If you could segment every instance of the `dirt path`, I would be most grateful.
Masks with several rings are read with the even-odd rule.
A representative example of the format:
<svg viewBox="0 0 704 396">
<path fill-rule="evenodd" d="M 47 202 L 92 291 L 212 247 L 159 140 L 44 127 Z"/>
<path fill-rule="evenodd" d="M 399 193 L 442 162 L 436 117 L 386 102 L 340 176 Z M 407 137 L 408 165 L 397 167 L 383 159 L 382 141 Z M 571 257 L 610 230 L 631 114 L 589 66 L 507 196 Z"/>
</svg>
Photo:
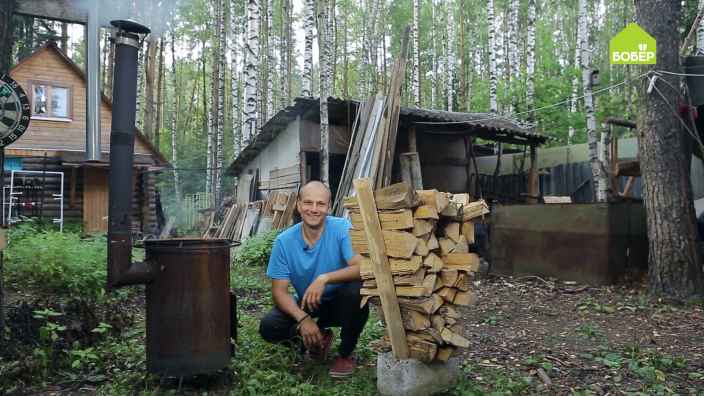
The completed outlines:
<svg viewBox="0 0 704 396">
<path fill-rule="evenodd" d="M 673 306 L 648 297 L 641 287 L 610 287 L 596 288 L 564 284 L 533 277 L 519 279 L 490 277 L 480 281 L 477 290 L 479 299 L 476 306 L 465 308 L 465 332 L 473 345 L 463 353 L 471 379 L 491 387 L 501 382 L 502 376 L 522 391 L 559 394 L 581 391 L 599 394 L 634 392 L 645 394 L 676 392 L 687 394 L 704 394 L 704 304 Z"/>
</svg>

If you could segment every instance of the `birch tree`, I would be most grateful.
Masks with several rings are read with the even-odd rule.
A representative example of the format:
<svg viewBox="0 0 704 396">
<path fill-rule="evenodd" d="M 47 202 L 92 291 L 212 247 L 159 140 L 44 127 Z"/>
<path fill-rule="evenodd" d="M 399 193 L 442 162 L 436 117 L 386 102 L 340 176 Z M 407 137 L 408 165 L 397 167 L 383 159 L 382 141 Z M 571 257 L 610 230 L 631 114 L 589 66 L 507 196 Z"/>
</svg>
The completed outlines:
<svg viewBox="0 0 704 396">
<path fill-rule="evenodd" d="M 508 42 L 509 46 L 508 51 L 508 55 L 510 67 L 509 82 L 509 91 L 510 95 L 509 104 L 509 114 L 513 113 L 517 109 L 518 99 L 518 89 L 517 85 L 520 77 L 520 59 L 518 47 L 518 31 L 519 19 L 518 15 L 519 11 L 519 0 L 511 0 L 509 16 L 509 33 Z"/>
<path fill-rule="evenodd" d="M 582 53 L 581 42 L 581 37 L 583 36 L 581 18 L 582 6 L 580 2 L 579 7 L 577 29 L 577 37 L 574 56 L 574 68 L 581 70 L 581 57 Z M 579 78 L 577 73 L 575 73 L 572 80 L 572 91 L 570 103 L 570 113 L 574 116 L 577 112 L 577 103 L 579 84 Z M 568 132 L 567 144 L 570 145 L 574 139 L 575 129 L 571 120 Z M 586 15 L 586 7 L 584 11 Z"/>
<path fill-rule="evenodd" d="M 224 159 L 224 131 L 225 117 L 224 113 L 225 97 L 225 73 L 227 61 L 226 56 L 227 31 L 225 21 L 225 0 L 217 0 L 218 4 L 217 25 L 218 40 L 217 55 L 214 61 L 218 62 L 217 85 L 218 97 L 217 106 L 216 133 L 215 140 L 215 158 L 214 185 L 213 189 L 216 203 L 219 203 L 221 196 L 221 177 Z"/>
<path fill-rule="evenodd" d="M 275 73 L 274 72 L 276 63 L 274 53 L 273 14 L 274 0 L 268 0 L 267 3 L 267 51 L 267 80 L 266 78 L 268 95 L 266 99 L 266 120 L 268 121 L 274 115 L 275 107 L 275 98 L 276 96 L 274 90 Z"/>
<path fill-rule="evenodd" d="M 305 0 L 304 19 L 305 38 L 304 49 L 304 57 L 302 81 L 301 96 L 306 97 L 312 97 L 313 69 L 313 45 L 315 21 L 315 0 Z M 319 55 L 320 53 L 320 46 L 319 48 Z"/>
<path fill-rule="evenodd" d="M 489 74 L 490 82 L 489 86 L 490 108 L 490 112 L 495 114 L 498 110 L 497 97 L 497 82 L 496 59 L 496 50 L 495 37 L 496 33 L 495 29 L 494 6 L 494 0 L 488 0 L 488 8 L 487 12 L 488 18 L 489 44 Z"/>
<path fill-rule="evenodd" d="M 599 159 L 598 148 L 598 138 L 596 129 L 596 125 L 594 99 L 592 92 L 592 72 L 590 62 L 589 30 L 587 24 L 588 19 L 587 10 L 587 0 L 579 0 L 579 12 L 578 16 L 579 34 L 579 42 L 584 102 L 586 121 L 586 128 L 589 150 L 589 160 L 591 165 L 594 184 L 596 201 L 601 202 L 606 201 L 607 187 L 607 179 L 604 174 L 602 164 Z"/>
<path fill-rule="evenodd" d="M 704 18 L 701 18 L 697 27 L 696 33 L 697 37 L 696 46 L 696 55 L 700 56 L 704 56 Z M 698 15 L 704 7 L 704 0 L 699 0 L 698 5 Z"/>
<path fill-rule="evenodd" d="M 171 65 L 172 83 L 174 91 L 172 101 L 171 128 L 171 159 L 173 167 L 173 174 L 174 190 L 176 203 L 180 208 L 181 200 L 181 194 L 179 178 L 177 147 L 177 132 L 179 108 L 179 88 L 176 61 L 176 54 L 175 45 L 176 37 L 175 32 L 172 31 L 171 50 L 171 56 L 172 60 Z"/>
<path fill-rule="evenodd" d="M 330 95 L 331 63 L 331 55 L 330 40 L 331 26 L 329 18 L 334 18 L 334 0 L 320 0 L 318 11 L 318 30 L 319 60 L 320 76 L 319 80 L 320 90 L 320 181 L 324 183 L 329 183 L 329 152 L 328 154 L 329 130 L 328 99 Z"/>
<path fill-rule="evenodd" d="M 245 50 L 246 54 L 245 74 L 244 111 L 243 117 L 244 121 L 244 128 L 242 132 L 243 138 L 243 145 L 248 145 L 257 133 L 258 103 L 257 98 L 257 94 L 259 74 L 259 27 L 260 15 L 259 0 L 247 0 L 247 34 Z"/>
<path fill-rule="evenodd" d="M 241 105 L 242 93 L 240 89 L 239 78 L 241 75 L 239 58 L 241 58 L 240 49 L 244 47 L 240 45 L 242 38 L 240 32 L 242 31 L 243 21 L 241 17 L 237 12 L 238 1 L 234 0 L 231 4 L 230 9 L 230 17 L 231 43 L 230 47 L 231 67 L 230 65 L 231 73 L 230 85 L 231 99 L 232 137 L 233 141 L 233 159 L 237 158 L 241 150 Z"/>
<path fill-rule="evenodd" d="M 536 0 L 528 0 L 527 17 L 527 36 L 526 59 L 526 107 L 531 111 L 528 116 L 528 121 L 533 124 L 535 121 L 535 115 L 533 111 L 535 103 L 535 48 L 536 40 L 535 33 L 536 11 Z"/>
<path fill-rule="evenodd" d="M 156 36 L 150 35 L 147 39 L 147 52 L 145 72 L 144 97 L 145 107 L 143 115 L 144 119 L 143 124 L 143 131 L 150 140 L 153 140 L 154 136 L 155 107 L 155 88 L 157 69 L 157 60 L 158 42 Z"/>
<path fill-rule="evenodd" d="M 413 0 L 413 26 L 412 30 L 413 42 L 413 50 L 412 89 L 414 106 L 419 108 L 421 105 L 421 98 L 420 75 L 421 74 L 420 59 L 420 0 Z"/>
<path fill-rule="evenodd" d="M 447 0 L 447 33 L 448 39 L 447 46 L 446 83 L 447 105 L 447 111 L 453 111 L 454 85 L 453 87 L 454 77 L 454 66 L 456 62 L 455 56 L 454 45 L 456 40 L 454 32 L 454 5 L 453 0 Z"/>
</svg>

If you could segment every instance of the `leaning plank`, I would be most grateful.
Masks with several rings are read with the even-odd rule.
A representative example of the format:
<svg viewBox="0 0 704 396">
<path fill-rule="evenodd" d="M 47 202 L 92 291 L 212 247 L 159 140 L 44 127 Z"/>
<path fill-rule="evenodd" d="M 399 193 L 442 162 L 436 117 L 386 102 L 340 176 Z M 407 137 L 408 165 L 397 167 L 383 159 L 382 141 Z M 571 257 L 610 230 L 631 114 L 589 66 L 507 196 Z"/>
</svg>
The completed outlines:
<svg viewBox="0 0 704 396">
<path fill-rule="evenodd" d="M 402 319 L 388 259 L 386 252 L 385 243 L 377 213 L 377 208 L 371 188 L 371 183 L 369 179 L 358 179 L 353 182 L 357 195 L 365 230 L 367 234 L 370 257 L 374 265 L 375 278 L 378 284 L 378 290 L 382 305 L 382 309 L 390 338 L 394 356 L 398 359 L 405 359 L 409 357 L 409 351 Z"/>
</svg>

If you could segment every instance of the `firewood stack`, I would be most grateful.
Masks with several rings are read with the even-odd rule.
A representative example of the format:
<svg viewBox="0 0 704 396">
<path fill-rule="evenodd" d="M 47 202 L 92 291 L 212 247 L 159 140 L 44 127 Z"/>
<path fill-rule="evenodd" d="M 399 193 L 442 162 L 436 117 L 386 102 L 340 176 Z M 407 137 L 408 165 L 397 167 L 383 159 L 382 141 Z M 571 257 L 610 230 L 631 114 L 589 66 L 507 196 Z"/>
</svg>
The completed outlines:
<svg viewBox="0 0 704 396">
<path fill-rule="evenodd" d="M 457 347 L 469 347 L 469 341 L 462 336 L 462 328 L 456 306 L 466 306 L 474 303 L 477 297 L 471 290 L 471 282 L 479 268 L 479 255 L 469 252 L 468 246 L 474 243 L 474 219 L 489 213 L 486 203 L 482 200 L 472 202 L 468 194 L 452 194 L 429 190 L 413 191 L 407 183 L 400 183 L 378 190 L 374 193 L 386 251 L 389 261 L 411 357 L 426 362 L 435 360 L 447 361 Z M 370 299 L 375 305 L 379 303 L 377 285 L 374 275 L 373 264 L 367 256 L 369 252 L 367 238 L 356 198 L 347 197 L 344 204 L 349 211 L 353 228 L 349 231 L 353 249 L 364 256 L 361 268 L 363 304 Z"/>
</svg>

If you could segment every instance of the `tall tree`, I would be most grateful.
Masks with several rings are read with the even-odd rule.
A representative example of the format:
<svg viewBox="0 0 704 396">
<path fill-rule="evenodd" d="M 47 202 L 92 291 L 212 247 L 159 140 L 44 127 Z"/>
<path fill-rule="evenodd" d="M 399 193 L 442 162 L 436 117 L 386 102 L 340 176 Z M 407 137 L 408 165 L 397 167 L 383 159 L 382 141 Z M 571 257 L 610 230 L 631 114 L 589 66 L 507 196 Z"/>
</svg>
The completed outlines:
<svg viewBox="0 0 704 396">
<path fill-rule="evenodd" d="M 177 135 L 179 107 L 179 87 L 176 63 L 177 64 L 175 45 L 176 39 L 175 31 L 172 31 L 172 39 L 170 44 L 171 54 L 171 70 L 173 91 L 171 122 L 171 151 L 172 157 L 174 190 L 176 203 L 180 208 L 181 200 L 181 193 L 179 177 L 177 146 Z"/>
<path fill-rule="evenodd" d="M 517 87 L 520 76 L 520 56 L 518 46 L 519 8 L 520 4 L 519 0 L 511 0 L 509 13 L 508 50 L 508 56 L 510 69 L 509 80 L 509 114 L 517 111 L 518 99 L 518 87 Z"/>
<path fill-rule="evenodd" d="M 214 77 L 217 81 L 217 113 L 215 127 L 215 165 L 213 181 L 214 185 L 213 188 L 216 204 L 220 202 L 222 184 L 221 177 L 224 159 L 224 136 L 225 116 L 224 112 L 225 104 L 225 73 L 227 61 L 226 57 L 227 45 L 227 32 L 225 20 L 225 0 L 217 0 L 217 5 L 218 9 L 216 22 L 218 26 L 217 31 L 218 37 L 217 50 L 213 62 L 218 64 L 217 73 Z"/>
<path fill-rule="evenodd" d="M 331 78 L 331 44 L 329 39 L 331 31 L 331 24 L 329 19 L 334 18 L 334 0 L 321 0 L 318 9 L 318 31 L 319 57 L 320 77 L 319 81 L 320 85 L 320 178 L 322 183 L 329 183 L 329 155 L 328 151 L 329 143 L 329 128 L 328 97 L 330 96 Z"/>
<path fill-rule="evenodd" d="M 639 89 L 643 105 L 638 118 L 639 144 L 639 155 L 643 179 L 649 246 L 649 284 L 652 292 L 678 298 L 685 298 L 704 291 L 704 284 L 692 196 L 690 176 L 691 142 L 687 141 L 682 128 L 682 120 L 672 106 L 679 102 L 679 93 L 670 88 L 679 86 L 679 77 L 663 73 L 654 83 L 654 89 L 648 94 L 647 86 L 654 81 L 645 81 Z M 658 69 L 666 72 L 681 73 L 679 58 L 680 39 L 677 29 L 680 20 L 681 2 L 665 0 L 639 0 L 636 4 L 637 22 L 659 42 L 668 44 L 658 46 L 656 56 Z"/>
<path fill-rule="evenodd" d="M 498 109 L 497 98 L 497 81 L 496 60 L 497 52 L 495 40 L 496 33 L 494 13 L 494 0 L 488 0 L 487 4 L 488 8 L 487 12 L 488 16 L 489 56 L 489 77 L 490 81 L 489 85 L 490 111 L 492 113 L 497 113 Z"/>
<path fill-rule="evenodd" d="M 589 152 L 589 159 L 591 166 L 595 198 L 596 202 L 602 202 L 606 201 L 607 189 L 607 178 L 603 171 L 603 166 L 599 158 L 598 147 L 598 138 L 596 129 L 595 106 L 592 90 L 592 74 L 588 23 L 587 0 L 579 0 L 579 13 L 578 17 L 579 33 L 579 42 L 584 104 L 586 120 L 586 128 Z"/>
<path fill-rule="evenodd" d="M 447 111 L 453 111 L 454 85 L 454 69 L 456 61 L 455 56 L 455 44 L 456 40 L 455 36 L 454 15 L 454 4 L 453 0 L 447 0 L 447 35 L 448 39 L 447 44 L 447 51 L 446 58 L 447 62 L 446 67 L 446 85 Z"/>
<path fill-rule="evenodd" d="M 305 7 L 304 26 L 305 32 L 304 55 L 301 96 L 306 97 L 312 97 L 313 95 L 312 89 L 313 77 L 313 45 L 315 21 L 315 0 L 305 0 Z"/>
<path fill-rule="evenodd" d="M 273 16 L 274 0 L 267 0 L 267 16 L 266 20 L 267 30 L 267 38 L 266 42 L 267 48 L 266 84 L 267 88 L 265 119 L 268 121 L 274 115 L 275 107 L 275 98 L 276 96 L 274 90 L 275 72 L 274 74 L 276 63 L 274 53 L 274 41 Z"/>
<path fill-rule="evenodd" d="M 581 57 L 582 53 L 581 42 L 581 38 L 585 33 L 583 31 L 583 25 L 580 23 L 581 19 L 582 7 L 580 2 L 579 7 L 577 29 L 577 36 L 574 54 L 574 70 L 581 70 Z M 578 75 L 575 71 L 572 81 L 572 88 L 570 104 L 570 111 L 571 115 L 575 115 L 578 109 L 577 100 L 578 99 L 579 79 Z M 573 141 L 575 133 L 574 122 L 574 117 L 570 122 L 569 130 L 568 131 L 567 144 L 570 145 Z M 584 11 L 586 15 L 586 7 Z"/>
<path fill-rule="evenodd" d="M 415 107 L 421 107 L 421 67 L 420 62 L 421 58 L 420 53 L 420 0 L 413 0 L 413 26 L 412 30 L 413 42 L 413 55 L 412 78 L 412 86 L 413 102 Z"/>
<path fill-rule="evenodd" d="M 242 92 L 240 89 L 240 61 L 241 55 L 240 51 L 244 47 L 241 45 L 242 35 L 243 18 L 238 14 L 238 6 L 240 2 L 233 0 L 230 6 L 230 11 L 231 43 L 230 49 L 231 69 L 230 80 L 231 112 L 232 137 L 233 147 L 233 158 L 236 159 L 241 151 L 241 128 L 242 124 L 241 119 L 242 112 L 241 110 Z"/>
<path fill-rule="evenodd" d="M 159 43 L 156 36 L 150 35 L 147 40 L 147 57 L 145 71 L 145 78 L 144 93 L 145 103 L 143 127 L 143 131 L 148 138 L 153 142 L 155 129 L 156 97 L 156 82 L 158 64 L 157 60 Z"/>
<path fill-rule="evenodd" d="M 697 34 L 696 49 L 696 55 L 700 56 L 704 55 L 704 18 L 701 18 L 697 27 L 696 34 Z M 704 8 L 704 0 L 699 0 L 698 5 L 698 15 Z"/>
<path fill-rule="evenodd" d="M 259 84 L 259 42 L 260 38 L 259 33 L 260 13 L 259 0 L 247 0 L 247 35 L 245 51 L 246 53 L 245 77 L 244 120 L 244 129 L 242 133 L 244 145 L 248 145 L 257 133 L 258 127 L 257 123 L 258 113 L 258 109 L 257 92 Z"/>
<path fill-rule="evenodd" d="M 536 0 L 528 0 L 527 17 L 527 34 L 526 57 L 526 107 L 530 112 L 528 115 L 528 120 L 532 125 L 535 121 L 535 114 L 533 111 L 535 103 L 535 54 L 536 36 L 535 32 L 536 12 Z"/>
</svg>

